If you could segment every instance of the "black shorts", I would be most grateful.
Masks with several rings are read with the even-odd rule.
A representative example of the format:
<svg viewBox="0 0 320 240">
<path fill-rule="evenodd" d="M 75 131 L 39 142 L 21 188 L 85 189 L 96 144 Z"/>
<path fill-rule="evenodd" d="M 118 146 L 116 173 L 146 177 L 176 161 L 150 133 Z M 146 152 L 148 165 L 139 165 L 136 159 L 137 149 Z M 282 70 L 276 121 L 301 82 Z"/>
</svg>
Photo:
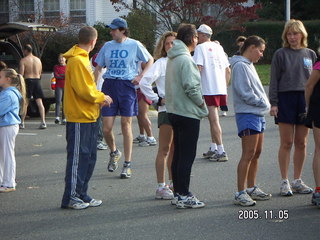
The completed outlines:
<svg viewBox="0 0 320 240">
<path fill-rule="evenodd" d="M 304 91 L 292 91 L 290 92 L 279 92 L 278 95 L 278 117 L 274 119 L 276 124 L 280 123 L 297 124 L 304 124 L 306 112 L 306 106 L 304 94 Z"/>
<path fill-rule="evenodd" d="M 35 99 L 43 98 L 44 96 L 41 86 L 40 79 L 32 78 L 27 78 L 29 79 L 25 79 L 26 84 L 26 88 L 27 98 L 29 98 L 29 99 L 33 97 Z"/>
</svg>

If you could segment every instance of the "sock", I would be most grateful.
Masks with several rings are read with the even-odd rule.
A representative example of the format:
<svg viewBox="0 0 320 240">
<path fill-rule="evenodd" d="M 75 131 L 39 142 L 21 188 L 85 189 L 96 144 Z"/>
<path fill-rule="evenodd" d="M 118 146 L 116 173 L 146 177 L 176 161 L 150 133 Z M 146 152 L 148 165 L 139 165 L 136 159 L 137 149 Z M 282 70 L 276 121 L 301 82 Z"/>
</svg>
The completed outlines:
<svg viewBox="0 0 320 240">
<path fill-rule="evenodd" d="M 139 134 L 140 139 L 141 138 L 144 138 L 146 136 L 143 134 Z"/>
<path fill-rule="evenodd" d="M 147 137 L 147 140 L 154 140 L 154 137 L 152 135 L 151 137 Z"/>
<path fill-rule="evenodd" d="M 222 154 L 224 151 L 225 153 L 224 148 L 223 144 L 222 143 L 221 145 L 217 145 L 218 154 Z"/>
<path fill-rule="evenodd" d="M 217 150 L 217 146 L 216 143 L 211 143 L 210 148 L 211 151 L 213 151 Z"/>
<path fill-rule="evenodd" d="M 158 183 L 158 188 L 164 188 L 165 187 L 165 183 Z"/>
<path fill-rule="evenodd" d="M 60 120 L 60 117 L 57 117 L 54 119 L 59 120 Z"/>
<path fill-rule="evenodd" d="M 123 165 L 125 167 L 130 167 L 131 166 L 131 162 L 129 162 L 125 161 Z"/>
<path fill-rule="evenodd" d="M 316 187 L 315 190 L 315 192 L 319 192 L 320 194 L 320 187 Z"/>
<path fill-rule="evenodd" d="M 292 183 L 292 184 L 296 184 L 298 182 L 296 181 L 301 181 L 301 179 L 294 179 Z"/>
<path fill-rule="evenodd" d="M 250 193 L 254 190 L 254 187 L 250 188 L 245 189 Z"/>
<path fill-rule="evenodd" d="M 183 200 L 184 200 L 189 196 L 185 195 L 180 195 L 179 193 L 179 198 Z"/>
<path fill-rule="evenodd" d="M 236 193 L 237 195 L 238 196 L 246 192 L 244 191 L 246 190 L 241 190 L 243 191 L 240 191 Z"/>
</svg>

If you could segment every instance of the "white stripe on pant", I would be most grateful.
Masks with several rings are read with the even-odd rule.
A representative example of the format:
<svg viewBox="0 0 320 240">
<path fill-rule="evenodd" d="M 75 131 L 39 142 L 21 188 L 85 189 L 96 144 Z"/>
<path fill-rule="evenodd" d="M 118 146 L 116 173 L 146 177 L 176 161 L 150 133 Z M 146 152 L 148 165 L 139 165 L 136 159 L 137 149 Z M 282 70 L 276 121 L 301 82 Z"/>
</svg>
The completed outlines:
<svg viewBox="0 0 320 240">
<path fill-rule="evenodd" d="M 12 125 L 8 126 L 0 127 L 0 185 L 4 186 L 5 187 L 15 187 L 16 185 L 15 179 L 16 175 L 16 165 L 14 147 L 15 149 L 15 140 L 19 130 L 19 126 L 17 125 Z"/>
</svg>

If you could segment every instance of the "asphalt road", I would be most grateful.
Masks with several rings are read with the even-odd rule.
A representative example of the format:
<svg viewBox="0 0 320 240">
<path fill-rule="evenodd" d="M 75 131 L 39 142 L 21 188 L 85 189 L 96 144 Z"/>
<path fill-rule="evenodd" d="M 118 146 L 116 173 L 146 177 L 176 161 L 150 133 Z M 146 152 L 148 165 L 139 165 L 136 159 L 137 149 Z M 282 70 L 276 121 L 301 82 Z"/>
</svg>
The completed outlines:
<svg viewBox="0 0 320 240">
<path fill-rule="evenodd" d="M 157 147 L 139 147 L 135 145 L 133 151 L 133 174 L 131 179 L 119 179 L 120 170 L 114 173 L 107 172 L 108 151 L 99 151 L 97 164 L 89 188 L 89 193 L 92 197 L 103 200 L 103 204 L 99 207 L 79 211 L 59 209 L 64 186 L 64 174 L 66 159 L 65 126 L 55 125 L 52 113 L 47 117 L 48 125 L 47 130 L 38 130 L 39 119 L 27 119 L 26 128 L 18 134 L 16 145 L 17 175 L 17 191 L 10 193 L 0 193 L 0 240 L 24 239 L 22 240 L 40 239 L 197 239 L 319 239 L 320 210 L 311 205 L 311 195 L 300 195 L 296 194 L 292 197 L 279 197 L 280 179 L 277 158 L 279 135 L 271 117 L 267 117 L 267 127 L 263 152 L 261 156 L 258 177 L 258 184 L 264 191 L 272 193 L 273 197 L 270 201 L 258 202 L 255 207 L 245 208 L 233 205 L 233 197 L 236 190 L 236 168 L 241 152 L 240 140 L 237 136 L 233 110 L 230 103 L 230 110 L 227 117 L 221 118 L 224 144 L 230 160 L 224 163 L 211 162 L 201 159 L 202 153 L 208 150 L 210 140 L 209 125 L 206 119 L 201 121 L 201 130 L 198 146 L 198 153 L 192 170 L 191 191 L 207 204 L 204 209 L 177 209 L 166 200 L 155 200 L 156 180 L 154 165 Z M 313 188 L 312 160 L 313 144 L 312 133 L 310 133 L 307 158 L 304 169 L 303 180 Z M 120 149 L 123 150 L 118 118 L 115 127 L 116 140 Z M 153 113 L 151 118 L 153 124 L 154 136 L 158 136 L 156 125 L 156 118 Z M 242 219 L 254 213 L 258 213 L 258 219 L 254 220 Z M 134 118 L 134 136 L 138 134 L 137 122 Z M 291 163 L 290 172 L 291 179 L 293 170 Z M 288 219 L 283 219 L 288 215 Z"/>
</svg>

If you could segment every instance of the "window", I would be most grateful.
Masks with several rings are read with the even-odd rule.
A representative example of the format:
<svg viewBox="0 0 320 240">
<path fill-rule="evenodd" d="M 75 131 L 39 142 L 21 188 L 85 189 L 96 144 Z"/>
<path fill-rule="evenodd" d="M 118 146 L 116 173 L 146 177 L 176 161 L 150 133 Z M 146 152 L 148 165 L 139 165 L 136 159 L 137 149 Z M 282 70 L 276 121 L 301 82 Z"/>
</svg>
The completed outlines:
<svg viewBox="0 0 320 240">
<path fill-rule="evenodd" d="M 34 0 L 20 0 L 19 2 L 19 6 L 20 12 L 34 12 Z"/>
<path fill-rule="evenodd" d="M 44 0 L 44 11 L 60 11 L 59 0 Z"/>
<path fill-rule="evenodd" d="M 0 0 L 0 22 L 5 22 L 9 21 L 8 4 L 8 0 Z"/>
<path fill-rule="evenodd" d="M 70 9 L 71 11 L 76 10 L 85 10 L 86 6 L 85 0 L 70 0 Z"/>
<path fill-rule="evenodd" d="M 46 18 L 56 18 L 56 19 L 60 18 L 60 0 L 44 0 L 44 14 Z"/>
<path fill-rule="evenodd" d="M 85 23 L 86 21 L 86 1 L 84 0 L 70 0 L 70 18 L 72 23 Z"/>
</svg>

